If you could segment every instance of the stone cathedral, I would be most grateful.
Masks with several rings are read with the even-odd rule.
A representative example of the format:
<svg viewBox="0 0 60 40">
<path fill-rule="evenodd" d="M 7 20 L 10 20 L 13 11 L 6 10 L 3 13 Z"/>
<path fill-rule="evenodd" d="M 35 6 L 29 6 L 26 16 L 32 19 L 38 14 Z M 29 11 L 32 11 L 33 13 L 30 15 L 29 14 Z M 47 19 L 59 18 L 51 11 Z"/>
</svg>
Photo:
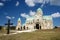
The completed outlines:
<svg viewBox="0 0 60 40">
<path fill-rule="evenodd" d="M 21 27 L 25 27 L 26 30 L 27 28 L 30 29 L 53 29 L 53 21 L 51 15 L 47 15 L 43 16 L 43 12 L 41 8 L 38 8 L 35 15 L 28 17 L 27 17 L 25 22 L 22 26 L 21 23 L 21 19 L 19 17 L 18 21 L 19 20 L 17 24 L 16 29 L 20 28 L 21 30 Z M 19 25 L 20 25 L 20 26 L 19 27 Z"/>
</svg>

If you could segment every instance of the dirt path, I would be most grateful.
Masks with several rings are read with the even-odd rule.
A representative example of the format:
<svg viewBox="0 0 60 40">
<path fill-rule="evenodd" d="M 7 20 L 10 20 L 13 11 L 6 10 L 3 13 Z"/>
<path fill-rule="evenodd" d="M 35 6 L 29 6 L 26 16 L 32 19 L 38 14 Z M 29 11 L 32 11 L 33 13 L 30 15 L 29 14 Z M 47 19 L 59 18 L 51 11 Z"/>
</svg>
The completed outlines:
<svg viewBox="0 0 60 40">
<path fill-rule="evenodd" d="M 17 31 L 15 30 L 14 32 L 12 29 L 11 33 L 12 32 L 14 33 L 6 34 L 2 34 L 5 35 L 11 35 L 20 33 L 27 32 L 32 32 L 38 30 L 36 29 L 32 29 L 34 30 L 29 30 Z"/>
</svg>

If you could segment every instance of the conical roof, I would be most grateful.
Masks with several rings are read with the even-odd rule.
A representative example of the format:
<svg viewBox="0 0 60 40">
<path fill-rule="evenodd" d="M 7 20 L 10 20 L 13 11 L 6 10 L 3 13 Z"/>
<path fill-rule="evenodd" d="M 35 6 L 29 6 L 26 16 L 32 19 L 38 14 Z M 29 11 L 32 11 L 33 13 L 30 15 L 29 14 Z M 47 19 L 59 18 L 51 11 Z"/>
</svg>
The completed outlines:
<svg viewBox="0 0 60 40">
<path fill-rule="evenodd" d="M 39 12 L 41 14 L 43 14 L 43 12 L 41 8 L 38 8 L 37 10 L 37 14 Z"/>
<path fill-rule="evenodd" d="M 40 8 L 38 8 L 37 11 L 42 11 L 42 9 Z"/>
<path fill-rule="evenodd" d="M 21 21 L 20 17 L 19 19 L 18 17 L 18 21 Z"/>
</svg>

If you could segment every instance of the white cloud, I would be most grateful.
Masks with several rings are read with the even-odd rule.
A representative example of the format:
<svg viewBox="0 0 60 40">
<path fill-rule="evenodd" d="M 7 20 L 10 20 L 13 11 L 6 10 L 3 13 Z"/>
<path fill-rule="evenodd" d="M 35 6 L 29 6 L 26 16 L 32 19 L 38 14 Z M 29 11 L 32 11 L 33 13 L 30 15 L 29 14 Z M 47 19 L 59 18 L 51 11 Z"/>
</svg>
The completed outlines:
<svg viewBox="0 0 60 40">
<path fill-rule="evenodd" d="M 15 17 L 6 16 L 7 19 L 14 19 Z"/>
<path fill-rule="evenodd" d="M 16 4 L 16 6 L 19 6 L 19 1 L 17 1 Z"/>
<path fill-rule="evenodd" d="M 25 0 L 25 2 L 28 6 L 32 7 L 35 6 L 34 0 Z"/>
<path fill-rule="evenodd" d="M 51 15 L 53 18 L 60 17 L 60 13 L 58 12 L 56 13 L 55 13 Z"/>
<path fill-rule="evenodd" d="M 44 4 L 49 2 L 49 0 L 25 0 L 25 2 L 28 6 L 32 7 L 35 6 L 36 3 L 39 3 Z M 42 4 L 42 6 L 43 6 L 43 5 Z"/>
<path fill-rule="evenodd" d="M 6 16 L 7 19 L 11 19 L 11 17 L 10 16 Z"/>
<path fill-rule="evenodd" d="M 50 0 L 50 5 L 53 5 L 60 6 L 60 0 Z"/>
<path fill-rule="evenodd" d="M 35 3 L 43 3 L 44 0 L 34 0 Z"/>
<path fill-rule="evenodd" d="M 35 15 L 36 12 L 35 12 L 31 10 L 29 14 L 32 16 Z"/>
<path fill-rule="evenodd" d="M 0 2 L 0 6 L 4 6 L 4 3 Z"/>
<path fill-rule="evenodd" d="M 21 13 L 21 16 L 25 18 L 29 17 L 30 16 L 25 13 Z"/>
<path fill-rule="evenodd" d="M 31 16 L 35 15 L 36 12 L 31 10 L 30 11 L 28 15 L 26 13 L 22 13 L 19 15 L 25 18 L 27 18 Z"/>
<path fill-rule="evenodd" d="M 27 18 L 31 16 L 33 16 L 37 13 L 34 11 L 30 10 L 29 14 L 28 15 L 25 13 L 21 13 L 20 15 L 25 18 Z M 58 12 L 57 12 L 50 15 L 54 18 L 60 17 L 60 13 Z"/>
<path fill-rule="evenodd" d="M 35 3 L 39 3 L 43 5 L 40 6 L 43 7 L 45 4 L 50 3 L 50 5 L 53 5 L 60 6 L 60 0 L 25 0 L 25 2 L 28 6 L 33 7 L 37 4 Z"/>
</svg>

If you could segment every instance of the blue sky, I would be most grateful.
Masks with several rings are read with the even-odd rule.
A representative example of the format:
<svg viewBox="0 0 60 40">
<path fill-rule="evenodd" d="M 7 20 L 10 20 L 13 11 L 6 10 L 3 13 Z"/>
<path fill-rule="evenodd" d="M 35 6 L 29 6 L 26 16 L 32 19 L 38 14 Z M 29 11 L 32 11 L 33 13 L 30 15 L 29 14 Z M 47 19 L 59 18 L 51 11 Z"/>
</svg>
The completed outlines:
<svg viewBox="0 0 60 40">
<path fill-rule="evenodd" d="M 60 0 L 0 0 L 0 25 L 5 25 L 3 24 L 7 23 L 7 19 L 11 19 L 11 22 L 15 25 L 17 25 L 17 21 L 20 16 L 22 23 L 22 25 L 25 21 L 27 16 L 31 16 L 35 14 L 37 9 L 40 8 L 43 10 L 43 15 L 51 15 L 53 18 L 53 22 L 54 26 L 60 26 Z"/>
</svg>

